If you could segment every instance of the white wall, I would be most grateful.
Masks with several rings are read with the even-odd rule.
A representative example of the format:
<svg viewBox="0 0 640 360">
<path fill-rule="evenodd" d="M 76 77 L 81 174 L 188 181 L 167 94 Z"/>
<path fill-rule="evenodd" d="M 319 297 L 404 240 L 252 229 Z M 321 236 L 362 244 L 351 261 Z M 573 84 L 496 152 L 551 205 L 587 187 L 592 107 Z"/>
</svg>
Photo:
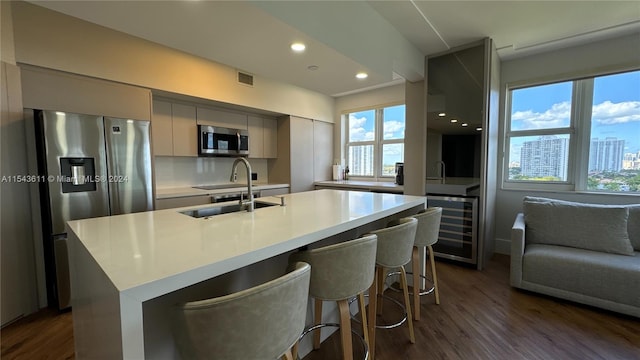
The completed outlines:
<svg viewBox="0 0 640 360">
<path fill-rule="evenodd" d="M 501 75 L 501 100 L 500 129 L 498 182 L 502 180 L 503 167 L 505 118 L 504 108 L 507 84 L 528 81 L 538 81 L 567 79 L 604 72 L 640 67 L 640 34 L 635 34 L 606 41 L 602 41 L 514 60 L 502 62 Z M 498 183 L 496 214 L 496 252 L 509 254 L 510 248 L 510 230 L 516 215 L 522 208 L 522 198 L 527 195 L 551 197 L 571 201 L 588 202 L 608 204 L 619 204 L 640 203 L 640 197 L 636 195 L 613 195 L 564 192 L 521 191 L 502 189 L 500 183 Z"/>
<path fill-rule="evenodd" d="M 11 176 L 28 175 L 26 152 L 24 148 L 25 138 L 25 128 L 22 119 L 22 102 L 20 82 L 20 70 L 15 64 L 11 15 L 11 9 L 8 2 L 0 1 L 1 30 L 0 73 L 0 169 L 2 177 L 8 177 L 7 181 L 2 181 L 0 191 L 0 323 L 3 325 L 21 316 L 36 311 L 38 307 L 34 252 L 32 237 L 31 209 L 28 183 L 20 183 L 13 181 Z"/>
<path fill-rule="evenodd" d="M 426 176 L 427 141 L 426 98 L 425 81 L 405 82 L 406 122 L 404 146 L 404 161 L 405 165 L 404 170 L 405 177 L 404 182 L 404 194 L 409 195 L 416 195 L 420 196 L 426 194 L 426 184 L 424 180 Z"/>
<path fill-rule="evenodd" d="M 343 160 L 347 160 L 344 145 L 346 140 L 345 135 L 347 124 L 343 122 L 341 118 L 343 113 L 369 109 L 376 107 L 402 103 L 405 103 L 405 84 L 400 84 L 340 97 L 336 99 L 335 104 L 334 122 L 336 125 L 334 129 L 334 163 L 337 162 L 344 166 Z"/>
<path fill-rule="evenodd" d="M 191 55 L 138 38 L 21 1 L 12 2 L 15 42 L 15 56 L 17 62 L 154 89 L 233 104 L 332 122 L 334 117 L 334 99 L 328 96 L 255 75 L 253 88 L 237 82 L 234 68 Z"/>
</svg>

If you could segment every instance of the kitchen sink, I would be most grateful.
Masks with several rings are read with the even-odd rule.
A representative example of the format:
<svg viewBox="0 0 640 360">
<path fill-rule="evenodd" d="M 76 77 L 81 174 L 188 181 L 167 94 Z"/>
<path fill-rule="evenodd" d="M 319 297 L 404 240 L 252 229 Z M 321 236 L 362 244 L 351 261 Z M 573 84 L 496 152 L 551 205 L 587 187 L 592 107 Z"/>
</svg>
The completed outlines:
<svg viewBox="0 0 640 360">
<path fill-rule="evenodd" d="M 243 187 L 243 186 L 236 183 L 226 183 L 224 184 L 203 185 L 198 186 L 194 186 L 192 187 L 196 189 L 207 190 L 214 190 L 221 189 L 236 188 Z"/>
<path fill-rule="evenodd" d="M 218 215 L 232 213 L 237 212 L 246 211 L 247 207 L 243 203 L 243 205 L 238 203 L 230 205 L 214 206 L 205 208 L 193 209 L 182 211 L 179 213 L 186 215 L 196 218 L 207 218 Z M 274 206 L 278 206 L 278 204 L 269 203 L 263 202 L 254 202 L 254 209 L 257 209 Z"/>
</svg>

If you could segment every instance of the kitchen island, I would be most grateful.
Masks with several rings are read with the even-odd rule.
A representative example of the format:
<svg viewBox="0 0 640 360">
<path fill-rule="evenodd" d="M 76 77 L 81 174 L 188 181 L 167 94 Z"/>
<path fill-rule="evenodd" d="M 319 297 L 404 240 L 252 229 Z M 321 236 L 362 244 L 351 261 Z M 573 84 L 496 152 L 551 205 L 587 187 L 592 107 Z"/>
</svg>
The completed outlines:
<svg viewBox="0 0 640 360">
<path fill-rule="evenodd" d="M 333 190 L 321 190 L 284 195 L 285 206 L 274 206 L 257 209 L 253 212 L 239 212 L 198 219 L 181 213 L 182 209 L 172 209 L 67 222 L 67 228 L 70 239 L 73 318 L 76 355 L 77 359 L 94 358 L 114 359 L 171 358 L 176 357 L 168 320 L 170 308 L 174 303 L 215 296 L 252 286 L 284 272 L 287 254 L 303 246 L 320 244 L 325 240 L 347 234 L 350 238 L 383 225 L 388 219 L 416 212 L 425 206 L 425 197 Z M 280 204 L 280 199 L 268 197 L 261 200 Z M 221 206 L 216 204 L 196 207 Z"/>
</svg>

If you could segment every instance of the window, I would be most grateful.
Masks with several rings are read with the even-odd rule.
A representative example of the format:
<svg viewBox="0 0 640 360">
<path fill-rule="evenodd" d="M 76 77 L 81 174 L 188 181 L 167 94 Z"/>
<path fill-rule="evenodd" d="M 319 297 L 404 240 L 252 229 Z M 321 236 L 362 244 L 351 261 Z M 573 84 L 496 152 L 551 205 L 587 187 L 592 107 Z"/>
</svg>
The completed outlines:
<svg viewBox="0 0 640 360">
<path fill-rule="evenodd" d="M 404 156 L 405 105 L 395 106 L 366 110 L 347 114 L 347 162 L 351 176 L 376 177 L 395 177 L 395 162 L 403 162 Z"/>
<path fill-rule="evenodd" d="M 509 107 L 507 123 L 505 167 L 504 185 L 508 188 L 539 188 L 617 192 L 640 192 L 640 70 L 622 73 L 557 83 L 510 89 L 508 97 Z"/>
</svg>

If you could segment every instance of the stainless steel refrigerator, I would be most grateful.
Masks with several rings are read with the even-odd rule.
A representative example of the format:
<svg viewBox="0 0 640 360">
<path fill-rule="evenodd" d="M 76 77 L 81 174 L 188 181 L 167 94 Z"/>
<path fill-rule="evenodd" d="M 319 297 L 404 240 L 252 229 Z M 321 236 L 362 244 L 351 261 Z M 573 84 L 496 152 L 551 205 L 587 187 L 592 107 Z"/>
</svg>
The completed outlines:
<svg viewBox="0 0 640 360">
<path fill-rule="evenodd" d="M 47 289 L 48 304 L 64 309 L 70 306 L 70 287 L 66 230 L 65 221 L 153 210 L 150 138 L 150 122 L 146 121 L 69 113 L 55 111 L 27 109 L 26 114 L 33 119 L 33 130 L 38 177 L 38 186 Z"/>
</svg>

